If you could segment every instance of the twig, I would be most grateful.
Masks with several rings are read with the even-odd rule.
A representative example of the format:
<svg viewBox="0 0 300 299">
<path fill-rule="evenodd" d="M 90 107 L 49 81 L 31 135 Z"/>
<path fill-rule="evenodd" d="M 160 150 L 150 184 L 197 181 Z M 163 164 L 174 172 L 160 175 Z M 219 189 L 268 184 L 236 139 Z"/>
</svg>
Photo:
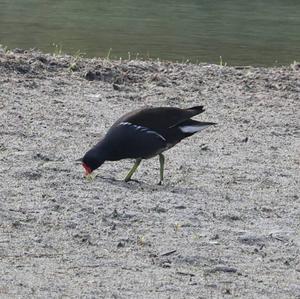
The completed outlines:
<svg viewBox="0 0 300 299">
<path fill-rule="evenodd" d="M 161 256 L 168 256 L 176 252 L 178 250 L 174 250 L 161 254 Z"/>
<path fill-rule="evenodd" d="M 180 272 L 182 271 L 177 271 L 176 274 L 187 276 L 195 277 L 194 276 L 196 275 L 192 273 Z"/>
</svg>

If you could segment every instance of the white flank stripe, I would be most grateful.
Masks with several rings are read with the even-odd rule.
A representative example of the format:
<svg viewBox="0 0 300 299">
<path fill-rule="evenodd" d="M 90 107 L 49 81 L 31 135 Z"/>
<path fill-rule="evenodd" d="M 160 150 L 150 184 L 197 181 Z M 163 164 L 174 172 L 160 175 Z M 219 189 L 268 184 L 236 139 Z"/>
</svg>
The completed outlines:
<svg viewBox="0 0 300 299">
<path fill-rule="evenodd" d="M 196 126 L 180 126 L 179 129 L 184 133 L 195 133 L 204 129 L 208 127 L 210 125 L 205 125 L 199 126 L 200 125 Z"/>
<path fill-rule="evenodd" d="M 157 136 L 163 140 L 166 141 L 166 140 L 163 136 L 156 132 L 152 130 L 151 130 L 148 128 L 141 126 L 135 125 L 129 122 L 121 122 L 120 125 L 127 126 L 131 127 L 138 131 L 147 133 L 148 134 L 153 134 Z"/>
<path fill-rule="evenodd" d="M 121 122 L 120 125 L 133 125 L 131 123 L 127 122 Z"/>
</svg>

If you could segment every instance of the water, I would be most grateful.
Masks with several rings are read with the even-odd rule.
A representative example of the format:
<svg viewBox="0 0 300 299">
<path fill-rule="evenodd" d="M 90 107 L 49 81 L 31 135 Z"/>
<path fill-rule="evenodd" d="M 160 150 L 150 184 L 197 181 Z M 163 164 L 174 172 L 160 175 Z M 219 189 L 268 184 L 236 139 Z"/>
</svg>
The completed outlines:
<svg viewBox="0 0 300 299">
<path fill-rule="evenodd" d="M 75 54 L 78 50 L 89 57 L 100 56 L 107 56 L 110 51 L 110 58 L 145 57 L 158 58 L 176 61 L 184 61 L 188 59 L 194 62 L 206 62 L 219 63 L 221 55 L 223 62 L 229 65 L 278 65 L 289 64 L 295 60 L 300 61 L 300 0 L 213 0 L 110 0 L 0 0 L 0 43 L 11 48 L 38 48 L 44 51 L 53 52 L 57 51 L 61 48 L 63 52 Z M 56 49 L 53 44 L 58 45 Z"/>
</svg>

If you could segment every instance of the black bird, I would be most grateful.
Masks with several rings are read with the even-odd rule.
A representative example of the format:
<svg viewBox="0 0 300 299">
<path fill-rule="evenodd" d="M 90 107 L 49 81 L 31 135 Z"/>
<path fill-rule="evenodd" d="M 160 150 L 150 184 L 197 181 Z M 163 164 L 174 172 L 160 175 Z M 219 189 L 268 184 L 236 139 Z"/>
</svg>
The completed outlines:
<svg viewBox="0 0 300 299">
<path fill-rule="evenodd" d="M 160 180 L 159 184 L 163 184 L 164 163 L 165 159 L 162 153 L 175 145 L 185 138 L 190 136 L 215 123 L 209 122 L 201 122 L 190 119 L 194 116 L 204 112 L 203 106 L 197 106 L 186 109 L 168 107 L 146 108 L 128 113 L 116 121 L 108 131 L 104 138 L 85 154 L 81 161 L 84 168 L 86 177 L 99 167 L 106 161 L 114 161 L 131 158 L 136 160 L 134 165 L 127 175 L 125 181 L 129 181 L 139 165 L 142 159 L 147 159 L 159 155 L 160 167 Z"/>
</svg>

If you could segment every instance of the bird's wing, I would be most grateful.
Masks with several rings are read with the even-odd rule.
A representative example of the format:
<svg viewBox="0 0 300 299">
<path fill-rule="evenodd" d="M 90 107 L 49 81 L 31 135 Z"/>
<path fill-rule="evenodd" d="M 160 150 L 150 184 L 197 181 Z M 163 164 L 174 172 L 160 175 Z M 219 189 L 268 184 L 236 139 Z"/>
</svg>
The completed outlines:
<svg viewBox="0 0 300 299">
<path fill-rule="evenodd" d="M 127 122 L 138 126 L 142 126 L 154 130 L 159 131 L 176 126 L 178 124 L 200 113 L 204 112 L 203 106 L 197 106 L 186 109 L 182 109 L 173 107 L 168 107 L 146 108 L 142 109 L 131 112 L 125 115 L 115 122 L 113 127 L 118 125 L 123 122 Z"/>
<path fill-rule="evenodd" d="M 117 125 L 110 128 L 106 135 L 104 140 L 109 144 L 110 149 L 110 153 L 109 153 L 111 160 L 118 160 L 128 158 L 149 158 L 156 155 L 164 150 L 167 146 L 167 141 L 162 135 L 155 131 L 146 127 L 135 125 L 131 123 L 127 122 L 122 122 Z"/>
</svg>

